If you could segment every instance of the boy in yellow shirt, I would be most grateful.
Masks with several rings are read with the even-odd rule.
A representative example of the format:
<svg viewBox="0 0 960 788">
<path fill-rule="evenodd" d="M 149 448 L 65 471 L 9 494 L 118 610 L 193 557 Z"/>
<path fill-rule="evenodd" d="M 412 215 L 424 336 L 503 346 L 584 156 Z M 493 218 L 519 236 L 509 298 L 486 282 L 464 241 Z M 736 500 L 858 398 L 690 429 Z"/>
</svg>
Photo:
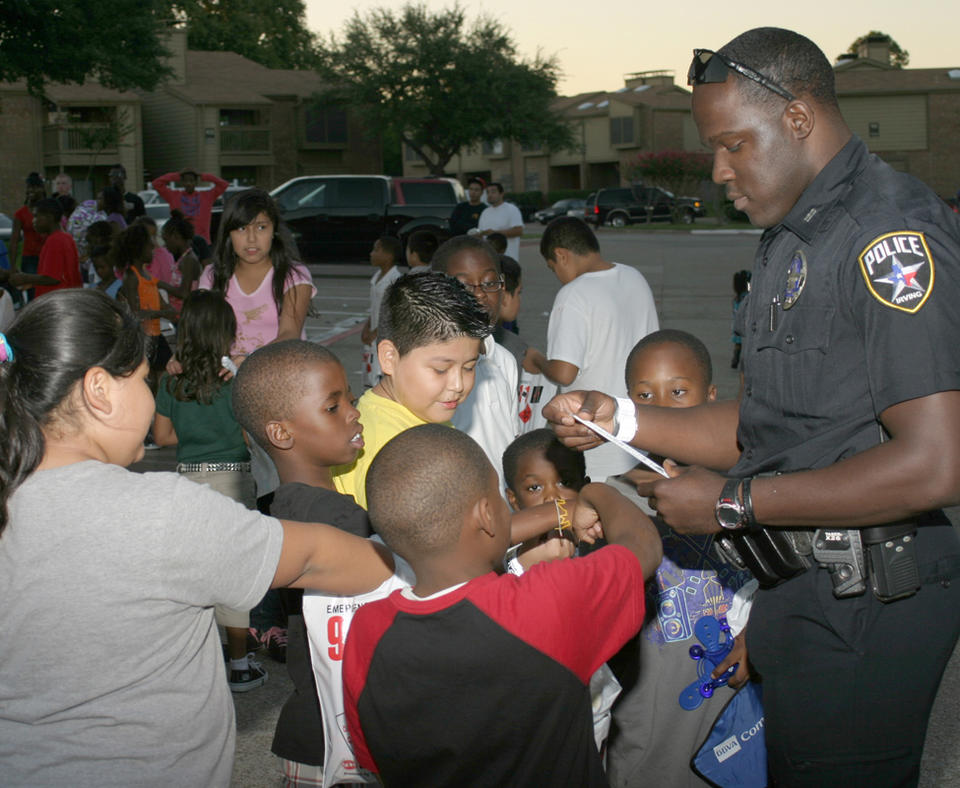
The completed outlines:
<svg viewBox="0 0 960 788">
<path fill-rule="evenodd" d="M 361 396 L 357 405 L 364 428 L 364 447 L 354 462 L 333 468 L 334 484 L 339 492 L 353 496 L 358 505 L 366 508 L 366 474 L 370 464 L 380 449 L 395 435 L 411 427 L 426 423 L 446 423 L 473 388 L 475 371 L 484 337 L 490 333 L 488 315 L 460 283 L 441 274 L 428 272 L 405 276 L 390 286 L 383 298 L 379 318 L 377 354 L 383 374 L 381 381 Z"/>
</svg>

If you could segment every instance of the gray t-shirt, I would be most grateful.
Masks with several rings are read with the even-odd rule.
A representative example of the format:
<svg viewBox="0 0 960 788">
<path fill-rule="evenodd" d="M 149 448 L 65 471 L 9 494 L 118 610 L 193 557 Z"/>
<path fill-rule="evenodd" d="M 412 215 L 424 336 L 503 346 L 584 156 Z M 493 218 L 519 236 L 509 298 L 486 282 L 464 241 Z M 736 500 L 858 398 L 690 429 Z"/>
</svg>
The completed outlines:
<svg viewBox="0 0 960 788">
<path fill-rule="evenodd" d="M 90 461 L 35 473 L 11 496 L 8 523 L 0 538 L 0 632 L 4 641 L 0 661 L 0 772 L 4 786 L 228 786 L 231 779 L 235 735 L 234 715 L 212 608 L 215 603 L 245 610 L 256 604 L 268 588 L 278 563 L 282 541 L 281 524 L 204 487 L 171 473 L 136 474 L 114 465 Z"/>
</svg>

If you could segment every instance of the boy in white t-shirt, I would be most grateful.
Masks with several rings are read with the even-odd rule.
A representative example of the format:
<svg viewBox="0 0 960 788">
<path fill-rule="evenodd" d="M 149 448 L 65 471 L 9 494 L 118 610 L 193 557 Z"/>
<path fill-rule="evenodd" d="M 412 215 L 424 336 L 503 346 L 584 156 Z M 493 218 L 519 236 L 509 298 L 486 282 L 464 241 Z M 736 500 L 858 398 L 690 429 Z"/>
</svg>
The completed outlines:
<svg viewBox="0 0 960 788">
<path fill-rule="evenodd" d="M 377 384 L 382 374 L 376 352 L 378 322 L 381 302 L 388 287 L 403 275 L 398 266 L 402 258 L 402 248 L 398 239 L 390 236 L 381 236 L 374 244 L 369 255 L 370 263 L 378 269 L 370 281 L 370 314 L 363 326 L 361 340 L 363 344 L 362 357 L 362 378 L 364 388 L 371 388 Z"/>
<path fill-rule="evenodd" d="M 596 235 L 584 221 L 576 217 L 559 217 L 548 225 L 541 238 L 540 253 L 563 286 L 557 294 L 549 320 L 547 355 L 531 348 L 524 362 L 524 369 L 541 372 L 560 387 L 611 392 L 616 396 L 627 397 L 622 371 L 628 355 L 636 342 L 659 327 L 652 291 L 642 274 L 632 267 L 603 260 Z M 634 466 L 631 457 L 612 444 L 606 444 L 587 453 L 587 473 L 592 478 L 604 478 L 622 473 Z"/>
</svg>

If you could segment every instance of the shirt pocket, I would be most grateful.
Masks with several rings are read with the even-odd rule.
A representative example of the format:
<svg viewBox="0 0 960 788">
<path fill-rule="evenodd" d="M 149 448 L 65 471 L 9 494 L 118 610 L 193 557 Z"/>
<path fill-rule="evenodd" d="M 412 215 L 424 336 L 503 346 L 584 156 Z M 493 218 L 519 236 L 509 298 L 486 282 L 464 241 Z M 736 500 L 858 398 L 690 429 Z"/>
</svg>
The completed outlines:
<svg viewBox="0 0 960 788">
<path fill-rule="evenodd" d="M 749 395 L 763 397 L 770 407 L 786 418 L 820 418 L 826 416 L 834 409 L 836 392 L 826 378 L 834 309 L 796 305 L 788 310 L 778 309 L 777 324 L 773 332 L 765 325 L 757 333 L 757 350 L 751 365 L 756 367 L 755 383 L 748 382 Z M 758 391 L 758 384 L 764 390 Z"/>
</svg>

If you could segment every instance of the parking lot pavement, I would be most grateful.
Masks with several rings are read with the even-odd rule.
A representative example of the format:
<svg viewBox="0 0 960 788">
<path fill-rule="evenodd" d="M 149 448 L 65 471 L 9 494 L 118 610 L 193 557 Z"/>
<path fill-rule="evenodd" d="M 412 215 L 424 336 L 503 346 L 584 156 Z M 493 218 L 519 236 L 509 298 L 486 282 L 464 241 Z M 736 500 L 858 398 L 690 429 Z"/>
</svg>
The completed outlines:
<svg viewBox="0 0 960 788">
<path fill-rule="evenodd" d="M 730 368 L 732 273 L 742 268 L 751 268 L 757 237 L 751 233 L 626 232 L 601 229 L 598 234 L 605 259 L 635 266 L 645 275 L 653 290 L 661 326 L 690 331 L 702 339 L 710 350 L 720 397 L 735 397 L 739 388 L 738 374 Z M 343 362 L 355 394 L 359 395 L 360 344 L 359 328 L 366 316 L 372 267 L 363 264 L 310 266 L 318 292 L 306 327 L 308 338 L 328 345 Z M 269 750 L 277 714 L 292 687 L 283 666 L 260 654 L 271 676 L 264 687 L 234 697 L 238 724 L 237 753 L 232 786 L 236 788 L 265 788 L 281 784 L 276 760 Z M 960 653 L 955 653 L 946 673 L 931 723 L 921 777 L 920 788 L 960 788 L 960 721 L 955 713 L 960 704 Z M 537 238 L 525 237 L 521 243 L 521 263 L 524 273 L 523 305 L 519 317 L 520 334 L 533 344 L 545 350 L 547 318 L 559 284 L 539 256 Z M 150 451 L 135 470 L 173 470 L 175 454 L 172 449 Z M 954 524 L 960 524 L 960 507 L 949 511 Z M 543 228 L 528 224 L 528 234 Z"/>
</svg>

